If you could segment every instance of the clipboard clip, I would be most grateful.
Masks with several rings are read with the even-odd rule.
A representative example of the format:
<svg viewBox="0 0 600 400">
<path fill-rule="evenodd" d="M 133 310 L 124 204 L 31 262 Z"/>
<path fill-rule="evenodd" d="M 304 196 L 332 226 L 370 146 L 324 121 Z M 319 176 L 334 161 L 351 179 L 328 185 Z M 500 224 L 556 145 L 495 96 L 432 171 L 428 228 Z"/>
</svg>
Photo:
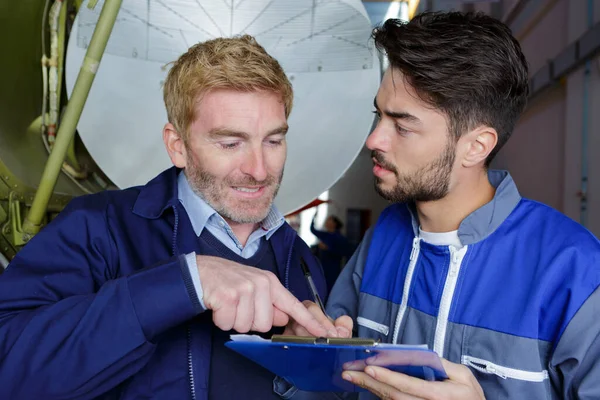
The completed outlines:
<svg viewBox="0 0 600 400">
<path fill-rule="evenodd" d="M 329 345 L 338 345 L 361 346 L 375 346 L 380 343 L 380 339 L 356 338 L 338 338 L 316 337 L 307 336 L 307 337 L 284 335 L 273 335 L 270 342 L 277 343 L 311 344 L 318 345 L 322 344 Z"/>
</svg>

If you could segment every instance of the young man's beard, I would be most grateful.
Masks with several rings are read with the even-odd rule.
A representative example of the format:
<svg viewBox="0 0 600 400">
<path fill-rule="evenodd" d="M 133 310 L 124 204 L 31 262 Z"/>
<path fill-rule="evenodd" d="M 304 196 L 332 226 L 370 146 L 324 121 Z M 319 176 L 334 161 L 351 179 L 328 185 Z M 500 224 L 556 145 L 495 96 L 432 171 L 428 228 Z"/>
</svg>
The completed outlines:
<svg viewBox="0 0 600 400">
<path fill-rule="evenodd" d="M 382 188 L 383 180 L 375 176 L 375 188 L 378 194 L 387 200 L 393 202 L 424 202 L 433 201 L 441 199 L 447 195 L 449 190 L 450 178 L 455 159 L 456 142 L 450 139 L 447 146 L 439 157 L 432 162 L 412 173 L 408 174 L 402 174 L 398 172 L 395 166 L 387 162 L 381 153 L 372 150 L 372 156 L 382 167 L 391 171 L 396 177 L 396 185 L 391 189 L 386 190 Z"/>
</svg>

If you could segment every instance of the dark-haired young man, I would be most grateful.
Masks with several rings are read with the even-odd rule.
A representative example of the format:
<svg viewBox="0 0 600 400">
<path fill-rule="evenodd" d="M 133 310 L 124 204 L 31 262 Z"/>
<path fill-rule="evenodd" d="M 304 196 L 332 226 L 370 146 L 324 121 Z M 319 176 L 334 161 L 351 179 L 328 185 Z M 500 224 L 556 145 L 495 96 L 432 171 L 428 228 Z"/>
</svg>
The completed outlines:
<svg viewBox="0 0 600 400">
<path fill-rule="evenodd" d="M 382 214 L 336 282 L 326 308 L 336 325 L 354 329 L 354 335 L 405 344 L 427 344 L 442 357 L 450 379 L 443 382 L 426 382 L 378 367 L 368 367 L 365 372 L 344 371 L 344 378 L 373 392 L 359 395 L 360 400 L 377 396 L 386 399 L 501 399 L 600 398 L 600 290 L 600 245 L 596 238 L 578 224 L 549 207 L 521 197 L 508 172 L 489 170 L 490 161 L 507 141 L 528 97 L 528 67 L 519 45 L 504 24 L 483 14 L 424 13 L 406 24 L 391 19 L 374 32 L 375 44 L 388 56 L 391 68 L 386 72 L 374 102 L 379 123 L 366 142 L 372 152 L 376 189 L 383 197 L 393 202 Z M 292 324 L 287 333 L 305 333 Z M 320 319 L 318 307 L 308 307 Z"/>
</svg>

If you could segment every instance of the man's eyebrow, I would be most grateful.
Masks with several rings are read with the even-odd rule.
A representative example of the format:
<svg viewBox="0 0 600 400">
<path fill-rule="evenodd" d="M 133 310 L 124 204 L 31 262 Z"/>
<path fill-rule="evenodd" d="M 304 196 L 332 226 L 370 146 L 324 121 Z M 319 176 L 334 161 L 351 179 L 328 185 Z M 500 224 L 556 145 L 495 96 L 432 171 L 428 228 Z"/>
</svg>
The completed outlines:
<svg viewBox="0 0 600 400">
<path fill-rule="evenodd" d="M 224 128 L 216 128 L 209 131 L 209 136 L 214 137 L 235 137 L 243 139 L 248 139 L 250 135 L 248 133 Z"/>
<path fill-rule="evenodd" d="M 216 128 L 209 131 L 209 136 L 215 138 L 224 137 L 229 138 L 233 137 L 243 139 L 250 139 L 250 134 L 240 131 L 224 128 Z M 288 132 L 289 126 L 285 124 L 268 132 L 266 136 L 280 135 L 284 135 Z"/>
<path fill-rule="evenodd" d="M 399 112 L 387 110 L 384 110 L 383 113 L 388 116 L 395 119 L 399 119 L 410 123 L 417 124 L 421 124 L 422 122 L 419 118 L 409 113 L 405 112 Z M 378 107 L 376 99 L 374 99 L 374 105 L 375 109 L 379 111 L 379 107 Z"/>
<path fill-rule="evenodd" d="M 268 133 L 267 136 L 280 135 L 286 135 L 289 129 L 289 126 L 286 124 L 280 127 L 273 130 Z"/>
</svg>

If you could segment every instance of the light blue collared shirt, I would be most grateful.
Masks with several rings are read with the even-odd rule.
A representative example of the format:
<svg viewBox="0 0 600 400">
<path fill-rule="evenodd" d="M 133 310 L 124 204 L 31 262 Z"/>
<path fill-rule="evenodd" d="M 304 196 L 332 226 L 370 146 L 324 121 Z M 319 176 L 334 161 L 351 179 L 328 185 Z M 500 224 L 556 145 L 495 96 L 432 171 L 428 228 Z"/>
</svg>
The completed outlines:
<svg viewBox="0 0 600 400">
<path fill-rule="evenodd" d="M 188 215 L 196 235 L 200 236 L 204 228 L 205 228 L 222 243 L 235 253 L 244 258 L 250 258 L 258 251 L 263 237 L 268 240 L 284 222 L 284 217 L 273 204 L 267 216 L 261 223 L 260 227 L 249 236 L 245 246 L 237 239 L 230 226 L 204 199 L 196 194 L 190 186 L 185 174 L 181 172 L 178 177 L 178 198 Z M 198 272 L 195 253 L 188 253 L 185 258 L 199 299 L 202 307 L 206 309 L 203 300 L 203 292 Z"/>
</svg>

